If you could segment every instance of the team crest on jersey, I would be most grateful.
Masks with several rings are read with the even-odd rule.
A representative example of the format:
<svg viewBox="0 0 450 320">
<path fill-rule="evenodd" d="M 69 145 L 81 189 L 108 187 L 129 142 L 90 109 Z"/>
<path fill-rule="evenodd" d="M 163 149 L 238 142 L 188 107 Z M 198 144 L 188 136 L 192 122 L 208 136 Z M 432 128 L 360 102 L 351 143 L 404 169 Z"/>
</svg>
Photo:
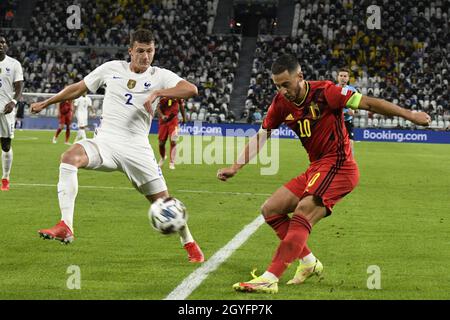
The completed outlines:
<svg viewBox="0 0 450 320">
<path fill-rule="evenodd" d="M 320 118 L 320 109 L 318 105 L 314 102 L 311 102 L 310 106 L 309 106 L 311 114 L 313 120 L 316 120 Z"/>
<path fill-rule="evenodd" d="M 130 79 L 127 84 L 127 86 L 129 89 L 133 89 L 136 85 L 136 80 L 134 80 Z"/>
</svg>

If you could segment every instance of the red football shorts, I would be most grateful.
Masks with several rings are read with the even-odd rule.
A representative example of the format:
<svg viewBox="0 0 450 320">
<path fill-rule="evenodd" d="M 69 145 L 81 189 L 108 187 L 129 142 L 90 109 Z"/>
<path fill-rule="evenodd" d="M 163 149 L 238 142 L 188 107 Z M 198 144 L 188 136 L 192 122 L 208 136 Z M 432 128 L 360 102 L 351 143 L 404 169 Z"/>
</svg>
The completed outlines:
<svg viewBox="0 0 450 320">
<path fill-rule="evenodd" d="M 359 171 L 355 161 L 347 161 L 338 168 L 335 161 L 318 161 L 310 166 L 304 173 L 294 178 L 284 185 L 289 190 L 301 199 L 308 195 L 314 195 L 320 197 L 324 205 L 327 209 L 327 215 L 331 214 L 333 206 L 356 187 L 359 179 Z"/>
<path fill-rule="evenodd" d="M 70 113 L 63 114 L 59 116 L 59 124 L 64 125 L 64 124 L 70 126 L 72 121 L 72 112 L 68 112 Z"/>
<path fill-rule="evenodd" d="M 176 141 L 178 136 L 178 122 L 176 121 L 177 122 L 172 122 L 161 124 L 159 124 L 158 135 L 158 139 L 161 141 L 165 141 L 170 137 L 172 141 Z"/>
</svg>

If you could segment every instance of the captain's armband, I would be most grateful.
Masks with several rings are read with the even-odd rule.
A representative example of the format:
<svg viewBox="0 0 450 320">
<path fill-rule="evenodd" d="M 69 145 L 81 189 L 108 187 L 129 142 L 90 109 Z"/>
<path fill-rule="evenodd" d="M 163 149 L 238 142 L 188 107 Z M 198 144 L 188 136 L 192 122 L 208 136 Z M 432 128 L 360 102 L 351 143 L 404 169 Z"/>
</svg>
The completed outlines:
<svg viewBox="0 0 450 320">
<path fill-rule="evenodd" d="M 359 104 L 360 104 L 362 98 L 362 94 L 358 92 L 354 92 L 356 93 L 353 93 L 349 100 L 347 102 L 346 106 L 354 110 L 356 110 L 359 108 Z"/>
</svg>

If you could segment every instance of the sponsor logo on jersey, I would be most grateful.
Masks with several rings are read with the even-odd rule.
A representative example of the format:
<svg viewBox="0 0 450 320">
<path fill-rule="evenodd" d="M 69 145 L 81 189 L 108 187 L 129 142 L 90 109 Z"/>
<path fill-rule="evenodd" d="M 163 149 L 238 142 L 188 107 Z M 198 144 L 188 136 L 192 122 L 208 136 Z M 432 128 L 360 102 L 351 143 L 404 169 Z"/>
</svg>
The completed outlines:
<svg viewBox="0 0 450 320">
<path fill-rule="evenodd" d="M 133 89 L 136 85 L 136 81 L 131 79 L 130 79 L 127 84 L 127 86 L 129 89 Z"/>
<path fill-rule="evenodd" d="M 145 90 L 148 90 L 150 88 L 151 84 L 150 82 L 145 82 L 144 85 Z"/>
</svg>

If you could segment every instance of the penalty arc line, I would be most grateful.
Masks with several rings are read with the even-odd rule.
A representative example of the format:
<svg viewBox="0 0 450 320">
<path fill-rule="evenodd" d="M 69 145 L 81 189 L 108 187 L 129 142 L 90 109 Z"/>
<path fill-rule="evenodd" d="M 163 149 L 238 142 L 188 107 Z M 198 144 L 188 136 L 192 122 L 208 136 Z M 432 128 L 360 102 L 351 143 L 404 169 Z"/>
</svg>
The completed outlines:
<svg viewBox="0 0 450 320">
<path fill-rule="evenodd" d="M 207 278 L 210 273 L 214 271 L 234 253 L 239 247 L 245 243 L 248 239 L 264 222 L 264 218 L 260 215 L 254 220 L 246 226 L 231 240 L 200 267 L 198 268 L 182 281 L 164 300 L 184 300 Z"/>
</svg>

